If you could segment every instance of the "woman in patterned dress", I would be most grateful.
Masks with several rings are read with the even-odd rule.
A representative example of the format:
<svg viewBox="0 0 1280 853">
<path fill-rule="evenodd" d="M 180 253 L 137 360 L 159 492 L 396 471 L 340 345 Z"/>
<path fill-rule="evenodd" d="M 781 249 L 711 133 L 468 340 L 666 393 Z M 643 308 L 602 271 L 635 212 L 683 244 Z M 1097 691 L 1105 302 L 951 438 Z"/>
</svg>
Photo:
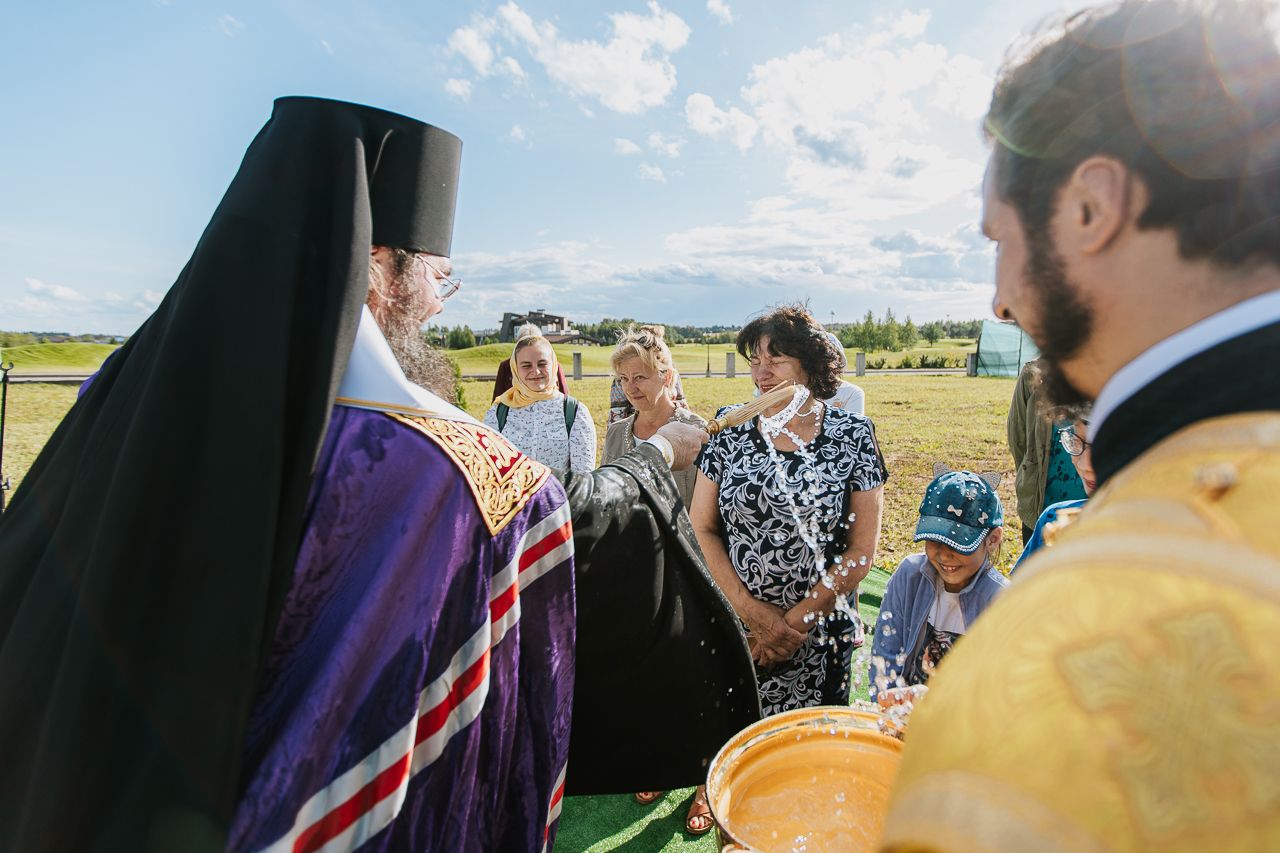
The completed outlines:
<svg viewBox="0 0 1280 853">
<path fill-rule="evenodd" d="M 856 587 L 870 569 L 879 534 L 886 471 L 870 419 L 820 402 L 834 394 L 839 380 L 839 357 L 818 323 L 803 306 L 784 306 L 750 322 L 737 337 L 737 351 L 749 360 L 754 383 L 762 394 L 788 381 L 804 389 L 790 404 L 782 404 L 758 418 L 714 435 L 700 458 L 691 519 L 709 568 L 748 631 L 764 714 L 823 704 L 849 704 L 852 650 L 862 642 L 861 623 L 856 617 Z"/>
<path fill-rule="evenodd" d="M 496 398 L 484 417 L 485 425 L 502 433 L 504 437 L 525 454 L 551 468 L 561 471 L 589 472 L 595 468 L 596 434 L 591 415 L 586 406 L 558 390 L 555 386 L 558 363 L 550 343 L 540 334 L 523 336 L 516 342 L 511 359 L 512 387 Z"/>
</svg>

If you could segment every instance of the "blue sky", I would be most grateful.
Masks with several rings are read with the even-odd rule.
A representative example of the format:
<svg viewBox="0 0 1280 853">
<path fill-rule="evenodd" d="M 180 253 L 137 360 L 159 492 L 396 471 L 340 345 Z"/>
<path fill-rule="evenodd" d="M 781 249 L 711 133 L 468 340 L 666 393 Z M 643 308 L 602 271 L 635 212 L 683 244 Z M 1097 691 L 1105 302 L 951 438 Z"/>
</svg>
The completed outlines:
<svg viewBox="0 0 1280 853">
<path fill-rule="evenodd" d="M 923 320 L 986 316 L 991 301 L 991 250 L 977 230 L 981 174 L 986 154 L 977 126 L 1005 47 L 1058 6 L 1045 0 L 908 4 L 758 0 L 558 2 L 354 2 L 142 0 L 55 2 L 11 6 L 0 42 L 0 106 L 8 130 L 0 138 L 0 328 L 130 333 L 148 315 L 182 267 L 256 131 L 280 94 L 309 94 L 359 101 L 409 114 L 453 131 L 465 140 L 453 267 L 466 284 L 437 322 L 496 327 L 503 311 L 542 308 L 581 320 L 625 316 L 670 323 L 737 323 L 779 300 L 808 299 L 820 319 L 853 320 L 869 309 Z"/>
</svg>

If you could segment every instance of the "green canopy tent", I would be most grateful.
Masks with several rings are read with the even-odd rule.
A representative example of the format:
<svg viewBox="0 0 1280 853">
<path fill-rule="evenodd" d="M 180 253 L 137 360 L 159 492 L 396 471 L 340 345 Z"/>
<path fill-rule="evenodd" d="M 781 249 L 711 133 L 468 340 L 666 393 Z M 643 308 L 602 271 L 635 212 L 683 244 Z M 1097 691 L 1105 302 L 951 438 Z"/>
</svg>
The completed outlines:
<svg viewBox="0 0 1280 853">
<path fill-rule="evenodd" d="M 984 320 L 978 342 L 976 375 L 983 376 L 1016 377 L 1025 363 L 1038 357 L 1040 352 L 1029 336 L 1015 323 Z"/>
</svg>

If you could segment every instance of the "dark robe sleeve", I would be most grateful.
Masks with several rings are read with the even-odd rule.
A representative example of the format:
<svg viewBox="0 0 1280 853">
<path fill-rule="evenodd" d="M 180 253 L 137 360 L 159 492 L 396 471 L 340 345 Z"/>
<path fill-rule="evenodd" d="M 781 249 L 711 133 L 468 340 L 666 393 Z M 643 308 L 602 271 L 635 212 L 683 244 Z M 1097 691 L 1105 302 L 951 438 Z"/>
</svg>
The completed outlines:
<svg viewBox="0 0 1280 853">
<path fill-rule="evenodd" d="M 761 716 L 752 663 L 737 617 L 709 574 L 674 483 L 657 449 L 647 444 L 592 472 L 562 475 L 573 518 L 577 598 L 577 669 L 567 782 L 568 794 L 617 793 L 691 786 L 705 781 L 708 762 L 732 735 Z"/>
</svg>

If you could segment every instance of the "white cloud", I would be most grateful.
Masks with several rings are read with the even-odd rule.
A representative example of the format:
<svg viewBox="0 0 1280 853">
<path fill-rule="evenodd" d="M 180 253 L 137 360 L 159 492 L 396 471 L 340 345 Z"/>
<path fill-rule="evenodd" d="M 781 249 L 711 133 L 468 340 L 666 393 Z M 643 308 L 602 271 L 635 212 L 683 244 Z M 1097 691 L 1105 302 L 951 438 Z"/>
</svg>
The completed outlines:
<svg viewBox="0 0 1280 853">
<path fill-rule="evenodd" d="M 638 172 L 641 178 L 660 183 L 667 183 L 667 178 L 661 167 L 655 164 L 645 163 L 640 164 Z"/>
<path fill-rule="evenodd" d="M 72 288 L 55 284 L 48 284 L 38 279 L 25 277 L 24 282 L 29 293 L 36 294 L 44 299 L 65 303 L 82 303 L 88 301 L 87 297 Z"/>
<path fill-rule="evenodd" d="M 526 131 L 518 124 L 512 126 L 508 134 L 508 138 L 513 142 L 517 144 L 522 143 L 526 140 Z"/>
<path fill-rule="evenodd" d="M 222 15 L 215 20 L 218 27 L 226 36 L 231 37 L 235 36 L 241 31 L 245 29 L 245 24 L 231 15 Z"/>
<path fill-rule="evenodd" d="M 695 93 L 685 100 L 686 120 L 692 131 L 748 149 L 757 138 L 784 157 L 781 192 L 754 202 L 741 220 L 696 228 L 667 236 L 667 250 L 711 264 L 728 263 L 727 258 L 791 259 L 817 286 L 848 276 L 859 276 L 859 287 L 888 288 L 901 281 L 905 289 L 979 288 L 989 279 L 986 248 L 959 247 L 951 237 L 930 247 L 907 251 L 873 243 L 892 229 L 901 230 L 915 220 L 928 223 L 924 231 L 951 217 L 969 215 L 967 205 L 979 193 L 983 164 L 974 118 L 980 114 L 992 80 L 979 61 L 925 40 L 928 12 L 907 12 L 859 34 L 826 36 L 809 46 L 754 66 L 739 93 L 745 108 L 720 108 L 709 94 Z"/>
<path fill-rule="evenodd" d="M 443 88 L 445 92 L 464 101 L 469 101 L 472 93 L 472 83 L 468 80 L 456 78 L 451 78 L 445 81 Z"/>
<path fill-rule="evenodd" d="M 657 153 L 668 158 L 678 158 L 685 140 L 678 137 L 669 137 L 659 132 L 655 131 L 650 133 L 647 139 L 648 146 Z"/>
<path fill-rule="evenodd" d="M 321 39 L 319 43 L 326 52 L 330 55 L 334 55 L 334 50 L 331 45 L 327 40 Z"/>
<path fill-rule="evenodd" d="M 505 56 L 499 61 L 498 66 L 501 73 L 510 78 L 518 82 L 524 81 L 527 75 L 523 68 L 515 58 L 509 56 Z"/>
<path fill-rule="evenodd" d="M 687 121 L 691 129 L 697 133 L 715 138 L 725 137 L 740 150 L 745 151 L 751 147 L 758 131 L 758 126 L 756 121 L 736 107 L 725 110 L 719 109 L 711 97 L 701 93 L 695 93 L 686 100 L 685 111 Z"/>
<path fill-rule="evenodd" d="M 516 81 L 525 80 L 526 72 L 512 56 L 497 58 L 502 47 L 526 51 L 531 61 L 542 68 L 548 77 L 574 96 L 597 101 L 614 112 L 636 114 L 664 103 L 676 86 L 676 69 L 669 56 L 687 43 L 690 31 L 683 19 L 650 1 L 647 14 L 624 12 L 608 15 L 609 33 L 606 41 L 566 39 L 551 21 L 536 21 L 515 2 L 506 2 L 493 17 L 475 16 L 470 24 L 454 31 L 447 42 L 452 51 L 464 57 L 481 76 L 489 76 L 497 68 Z"/>
<path fill-rule="evenodd" d="M 614 143 L 614 148 L 616 153 L 624 156 L 628 156 L 640 154 L 642 149 L 629 139 L 621 138 L 615 138 Z"/>
<path fill-rule="evenodd" d="M 492 31 L 492 25 L 482 21 L 477 24 L 462 27 L 454 31 L 450 36 L 447 43 L 450 50 L 464 57 L 471 65 L 478 75 L 487 76 L 490 72 L 495 54 L 487 39 L 488 33 Z"/>
<path fill-rule="evenodd" d="M 722 0 L 707 0 L 706 7 L 709 13 L 716 17 L 724 24 L 731 24 L 733 21 L 733 16 L 730 7 Z"/>
<path fill-rule="evenodd" d="M 136 328 L 164 297 L 162 292 L 143 290 L 130 297 L 110 292 L 86 296 L 81 290 L 63 285 L 48 283 L 41 279 L 28 277 L 23 279 L 24 288 L 6 299 L 0 292 L 0 315 L 8 329 L 36 331 L 64 331 L 76 334 L 87 332 L 106 333 L 124 333 Z"/>
</svg>

